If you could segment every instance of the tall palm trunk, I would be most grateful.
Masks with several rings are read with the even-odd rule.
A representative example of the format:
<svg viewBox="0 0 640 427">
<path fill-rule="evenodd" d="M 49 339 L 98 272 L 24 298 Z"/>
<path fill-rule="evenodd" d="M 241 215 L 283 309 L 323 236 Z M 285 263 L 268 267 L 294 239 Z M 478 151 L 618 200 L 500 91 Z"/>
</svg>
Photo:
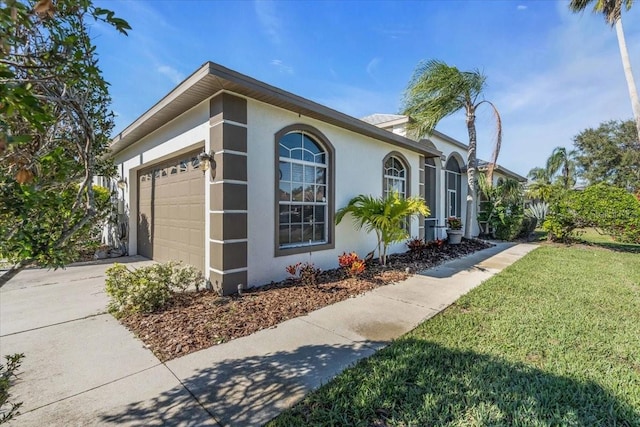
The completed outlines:
<svg viewBox="0 0 640 427">
<path fill-rule="evenodd" d="M 637 130 L 639 141 L 640 139 L 640 102 L 632 71 L 622 24 L 622 19 L 620 18 L 616 21 L 615 25 L 619 47 L 624 70 L 625 76 L 627 83 Z"/>
<path fill-rule="evenodd" d="M 473 211 L 473 207 L 475 203 L 476 189 L 475 175 L 477 163 L 476 154 L 477 140 L 475 124 L 475 109 L 472 107 L 467 110 L 466 122 L 468 130 L 469 140 L 467 163 L 468 191 L 466 201 L 466 212 L 464 237 L 468 239 L 472 238 Z"/>
</svg>

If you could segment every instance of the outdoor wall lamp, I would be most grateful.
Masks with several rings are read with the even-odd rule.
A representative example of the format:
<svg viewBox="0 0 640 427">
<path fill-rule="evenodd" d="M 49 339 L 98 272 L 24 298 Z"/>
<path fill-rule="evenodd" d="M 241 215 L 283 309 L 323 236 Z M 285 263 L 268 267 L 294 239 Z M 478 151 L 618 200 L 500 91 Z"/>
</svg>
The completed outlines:
<svg viewBox="0 0 640 427">
<path fill-rule="evenodd" d="M 198 155 L 198 158 L 200 162 L 202 171 L 205 172 L 210 169 L 211 163 L 213 160 L 213 155 L 209 153 L 203 152 Z"/>
<path fill-rule="evenodd" d="M 117 181 L 117 187 L 122 190 L 126 189 L 127 185 L 127 181 L 126 178 L 122 178 Z"/>
</svg>

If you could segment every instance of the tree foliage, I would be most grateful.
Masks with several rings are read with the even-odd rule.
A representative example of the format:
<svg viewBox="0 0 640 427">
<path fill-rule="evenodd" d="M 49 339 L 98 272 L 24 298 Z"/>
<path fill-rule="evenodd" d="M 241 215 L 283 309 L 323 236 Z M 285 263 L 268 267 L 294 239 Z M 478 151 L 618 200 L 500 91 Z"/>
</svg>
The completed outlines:
<svg viewBox="0 0 640 427">
<path fill-rule="evenodd" d="M 350 200 L 346 206 L 338 210 L 336 214 L 336 224 L 340 223 L 346 214 L 351 214 L 356 228 L 360 229 L 364 227 L 367 232 L 375 231 L 377 238 L 377 246 L 380 264 L 386 265 L 388 247 L 392 244 L 406 240 L 409 236 L 406 225 L 412 216 L 421 215 L 428 216 L 430 212 L 423 198 L 419 197 L 401 198 L 397 192 L 393 192 L 384 197 L 375 197 L 368 195 L 359 195 Z"/>
<path fill-rule="evenodd" d="M 577 153 L 573 150 L 567 150 L 566 147 L 556 147 L 552 152 L 549 158 L 547 159 L 546 168 L 551 177 L 556 176 L 562 188 L 569 189 L 575 185 L 576 181 L 575 177 L 576 167 L 574 158 Z"/>
<path fill-rule="evenodd" d="M 634 193 L 640 191 L 640 144 L 635 129 L 635 123 L 631 120 L 626 121 L 609 121 L 601 123 L 597 128 L 589 128 L 576 135 L 573 140 L 576 150 L 576 159 L 580 176 L 584 178 L 588 183 L 593 184 L 602 182 L 626 189 Z"/>
<path fill-rule="evenodd" d="M 494 233 L 495 237 L 505 240 L 511 240 L 518 237 L 524 217 L 523 207 L 524 201 L 524 191 L 521 183 L 513 179 L 508 179 L 501 181 L 496 185 L 492 185 L 484 175 L 479 175 L 478 183 L 479 191 L 484 199 L 481 201 L 482 209 L 478 216 L 478 222 L 487 224 L 488 228 L 482 231 L 486 234 Z"/>
<path fill-rule="evenodd" d="M 486 86 L 486 76 L 478 70 L 470 71 L 461 71 L 457 68 L 436 60 L 431 60 L 419 64 L 406 90 L 404 102 L 404 113 L 411 118 L 410 126 L 420 137 L 433 131 L 440 120 L 461 110 L 465 111 L 469 141 L 467 157 L 467 174 L 469 190 L 467 199 L 466 212 L 465 237 L 470 238 L 472 231 L 472 211 L 475 204 L 477 159 L 476 155 L 477 145 L 477 137 L 475 123 L 476 111 L 483 103 L 490 106 L 495 116 L 497 129 L 495 145 L 491 161 L 487 169 L 488 180 L 492 183 L 493 173 L 501 147 L 502 135 L 502 124 L 500 115 L 494 104 L 484 99 L 479 99 Z"/>
<path fill-rule="evenodd" d="M 34 263 L 44 266 L 57 268 L 69 262 L 82 233 L 91 229 L 90 225 L 100 214 L 91 181 L 95 175 L 113 174 L 112 164 L 103 157 L 108 147 L 113 124 L 108 87 L 98 66 L 97 54 L 89 33 L 88 22 L 99 20 L 126 34 L 128 24 L 108 10 L 95 7 L 90 0 L 44 0 L 35 3 L 21 0 L 5 0 L 0 11 L 1 44 L 0 49 L 0 189 L 2 200 L 0 207 L 0 256 L 16 264 L 0 278 L 0 287 L 25 266 Z"/>
</svg>

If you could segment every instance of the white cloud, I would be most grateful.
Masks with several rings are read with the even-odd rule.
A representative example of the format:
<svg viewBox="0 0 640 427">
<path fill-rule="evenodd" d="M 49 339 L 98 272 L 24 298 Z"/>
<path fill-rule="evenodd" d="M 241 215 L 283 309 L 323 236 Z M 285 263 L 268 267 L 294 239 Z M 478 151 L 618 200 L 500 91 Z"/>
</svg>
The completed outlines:
<svg viewBox="0 0 640 427">
<path fill-rule="evenodd" d="M 517 10 L 521 11 L 524 10 L 525 10 L 529 7 L 521 4 L 517 6 Z"/>
<path fill-rule="evenodd" d="M 161 65 L 157 67 L 157 71 L 161 74 L 167 77 L 171 80 L 173 84 L 177 84 L 181 82 L 184 78 L 183 74 L 174 68 L 170 66 L 166 65 Z"/>
<path fill-rule="evenodd" d="M 376 79 L 375 75 L 374 74 L 379 65 L 382 61 L 382 58 L 378 57 L 374 57 L 374 58 L 370 60 L 366 67 L 366 71 L 368 75 L 374 79 Z"/>
<path fill-rule="evenodd" d="M 254 9 L 261 25 L 272 43 L 277 45 L 281 44 L 281 33 L 282 25 L 280 20 L 276 13 L 275 4 L 273 1 L 263 0 L 256 0 L 254 3 Z"/>
<path fill-rule="evenodd" d="M 294 74 L 294 69 L 290 66 L 286 64 L 281 60 L 277 59 L 273 59 L 270 63 L 277 68 L 279 72 L 292 75 Z"/>
</svg>

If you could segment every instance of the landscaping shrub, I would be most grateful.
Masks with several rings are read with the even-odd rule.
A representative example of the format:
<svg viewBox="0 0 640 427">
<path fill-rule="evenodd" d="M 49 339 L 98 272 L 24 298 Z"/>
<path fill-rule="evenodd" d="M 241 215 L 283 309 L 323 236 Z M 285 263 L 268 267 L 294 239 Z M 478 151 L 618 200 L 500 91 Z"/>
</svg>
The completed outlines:
<svg viewBox="0 0 640 427">
<path fill-rule="evenodd" d="M 502 221 L 495 223 L 495 235 L 497 239 L 504 240 L 508 241 L 516 239 L 521 233 L 521 228 L 523 220 L 523 216 L 516 214 L 511 214 L 509 215 L 505 215 L 499 218 Z"/>
<path fill-rule="evenodd" d="M 309 262 L 302 263 L 298 262 L 298 263 L 288 266 L 286 270 L 294 279 L 298 281 L 303 285 L 316 285 L 318 277 L 322 270 L 315 268 L 314 263 L 307 263 Z"/>
<path fill-rule="evenodd" d="M 346 214 L 351 214 L 356 230 L 364 227 L 367 232 L 375 231 L 377 239 L 377 249 L 380 263 L 386 266 L 388 248 L 391 244 L 403 241 L 410 236 L 407 227 L 412 217 L 420 215 L 428 216 L 430 212 L 422 197 L 411 197 L 407 198 L 401 197 L 397 192 L 393 192 L 384 197 L 376 197 L 365 195 L 360 195 L 351 199 L 347 205 L 336 212 L 336 225 L 340 223 Z"/>
<path fill-rule="evenodd" d="M 358 256 L 354 251 L 348 254 L 344 253 L 338 257 L 340 267 L 342 267 L 349 277 L 353 278 L 356 277 L 365 271 L 365 261 L 358 257 Z"/>
<path fill-rule="evenodd" d="M 548 236 L 549 240 L 558 240 L 565 241 L 573 236 L 574 230 L 579 227 L 578 217 L 573 206 L 573 198 L 571 193 L 567 193 L 552 202 L 549 207 L 549 211 L 542 225 L 543 229 L 548 232 Z"/>
<path fill-rule="evenodd" d="M 117 317 L 137 312 L 148 313 L 161 309 L 169 302 L 174 292 L 186 290 L 189 286 L 195 286 L 197 291 L 204 278 L 194 266 L 184 265 L 180 262 L 170 261 L 166 263 L 150 265 L 131 270 L 124 265 L 116 263 L 106 271 L 106 291 L 111 299 L 108 306 L 109 311 Z"/>
<path fill-rule="evenodd" d="M 528 238 L 535 230 L 537 226 L 537 219 L 532 217 L 527 217 L 525 216 L 522 220 L 518 237 L 524 238 Z"/>
<path fill-rule="evenodd" d="M 611 236 L 616 240 L 627 243 L 640 243 L 640 204 L 634 195 L 620 188 L 605 184 L 599 184 L 588 187 L 575 198 L 577 212 L 583 222 L 582 227 L 594 227 Z"/>
<path fill-rule="evenodd" d="M 22 402 L 14 403 L 9 401 L 10 396 L 9 389 L 12 384 L 12 379 L 17 377 L 16 372 L 21 367 L 21 361 L 24 356 L 22 353 L 18 354 L 5 355 L 6 365 L 0 365 L 0 424 L 2 424 L 9 421 L 19 414 L 18 410 L 22 406 Z"/>
<path fill-rule="evenodd" d="M 528 218 L 532 218 L 536 220 L 536 224 L 534 228 L 539 224 L 540 226 L 543 223 L 549 210 L 549 204 L 543 201 L 534 203 L 525 210 L 525 216 Z"/>
<path fill-rule="evenodd" d="M 573 236 L 575 229 L 580 228 L 593 227 L 619 241 L 627 243 L 640 243 L 640 204 L 634 196 L 622 189 L 606 184 L 597 184 L 580 191 L 568 192 L 551 204 L 549 214 L 542 227 L 549 233 L 549 238 L 553 240 L 565 240 Z"/>
<path fill-rule="evenodd" d="M 411 239 L 406 243 L 409 250 L 413 255 L 418 256 L 428 247 L 426 242 L 422 239 L 418 238 L 415 238 Z"/>
</svg>

